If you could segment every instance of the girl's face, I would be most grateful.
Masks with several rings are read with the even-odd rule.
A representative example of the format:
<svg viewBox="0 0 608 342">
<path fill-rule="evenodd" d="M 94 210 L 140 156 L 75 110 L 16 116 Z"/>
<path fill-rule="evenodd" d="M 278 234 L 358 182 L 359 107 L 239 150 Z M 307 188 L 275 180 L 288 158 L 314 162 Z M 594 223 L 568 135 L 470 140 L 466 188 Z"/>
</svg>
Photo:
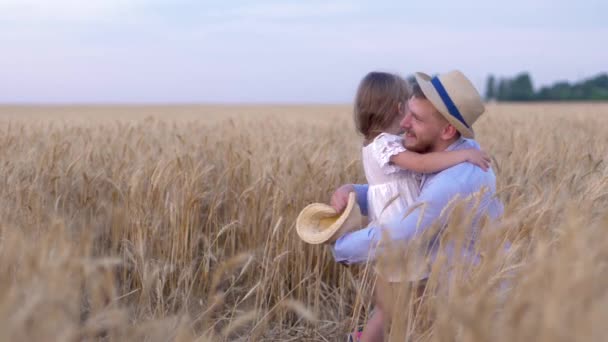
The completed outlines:
<svg viewBox="0 0 608 342">
<path fill-rule="evenodd" d="M 407 111 L 407 104 L 405 103 L 400 102 L 398 105 L 398 114 L 394 119 L 392 123 L 386 128 L 385 132 L 388 133 L 396 135 L 401 135 L 405 132 L 404 131 L 400 124 L 403 119 L 404 118 Z"/>
</svg>

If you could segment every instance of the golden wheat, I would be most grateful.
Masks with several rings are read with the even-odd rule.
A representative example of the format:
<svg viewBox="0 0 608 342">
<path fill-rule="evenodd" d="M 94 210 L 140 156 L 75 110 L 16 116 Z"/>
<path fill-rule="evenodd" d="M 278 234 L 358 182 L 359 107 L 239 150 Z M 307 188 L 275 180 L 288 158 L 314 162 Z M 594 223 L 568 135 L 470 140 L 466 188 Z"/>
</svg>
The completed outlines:
<svg viewBox="0 0 608 342">
<path fill-rule="evenodd" d="M 345 333 L 362 324 L 370 311 L 374 272 L 366 265 L 346 268 L 335 263 L 327 247 L 304 245 L 295 235 L 294 224 L 298 211 L 311 202 L 327 201 L 334 188 L 343 183 L 364 181 L 359 158 L 360 139 L 354 131 L 348 106 L 175 106 L 151 107 L 0 107 L 0 289 L 0 340 L 166 340 L 189 341 L 246 340 L 342 340 Z M 480 263 L 474 266 L 439 255 L 421 303 L 413 303 L 409 295 L 399 299 L 389 340 L 521 341 L 604 340 L 603 323 L 608 316 L 608 150 L 608 105 L 602 104 L 491 105 L 476 127 L 479 143 L 493 155 L 505 217 L 495 225 L 486 222 L 479 239 Z M 468 219 L 462 209 L 455 208 L 445 238 L 457 241 Z M 500 248 L 506 241 L 512 245 L 508 251 Z"/>
</svg>

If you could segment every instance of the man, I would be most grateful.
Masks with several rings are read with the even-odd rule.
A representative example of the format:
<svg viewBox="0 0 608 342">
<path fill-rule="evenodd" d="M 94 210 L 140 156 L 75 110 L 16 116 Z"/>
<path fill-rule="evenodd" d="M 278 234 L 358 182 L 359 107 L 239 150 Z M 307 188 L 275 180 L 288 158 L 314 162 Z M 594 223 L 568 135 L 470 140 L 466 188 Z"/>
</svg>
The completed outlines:
<svg viewBox="0 0 608 342">
<path fill-rule="evenodd" d="M 378 245 L 385 231 L 393 242 L 408 245 L 430 228 L 436 220 L 440 218 L 443 210 L 456 197 L 463 198 L 481 192 L 481 199 L 474 214 L 478 217 L 487 215 L 490 219 L 496 219 L 502 214 L 503 208 L 500 202 L 495 198 L 496 184 L 495 176 L 492 170 L 485 172 L 480 168 L 469 163 L 461 163 L 438 173 L 424 175 L 421 182 L 421 191 L 417 201 L 419 205 L 412 206 L 414 210 L 404 217 L 400 217 L 382 227 L 370 226 L 363 229 L 345 234 L 336 241 L 332 248 L 336 261 L 349 264 L 365 262 L 374 258 Z M 409 150 L 422 153 L 457 150 L 480 147 L 474 140 L 473 123 L 481 116 L 485 109 L 479 94 L 469 80 L 460 71 L 454 71 L 432 78 L 422 73 L 416 73 L 417 84 L 408 103 L 408 112 L 400 124 L 404 132 L 404 146 Z M 357 185 L 347 184 L 338 188 L 332 196 L 331 205 L 340 213 L 346 205 L 349 193 L 354 191 L 363 214 L 367 214 L 367 185 Z M 408 274 L 408 280 L 424 280 L 428 274 L 424 273 L 413 276 Z"/>
</svg>

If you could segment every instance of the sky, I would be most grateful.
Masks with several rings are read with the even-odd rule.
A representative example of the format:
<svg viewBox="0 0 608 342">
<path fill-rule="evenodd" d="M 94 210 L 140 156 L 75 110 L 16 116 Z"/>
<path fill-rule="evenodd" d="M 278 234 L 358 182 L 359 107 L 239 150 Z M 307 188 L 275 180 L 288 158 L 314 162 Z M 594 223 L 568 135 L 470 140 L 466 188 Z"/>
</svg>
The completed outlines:
<svg viewBox="0 0 608 342">
<path fill-rule="evenodd" d="M 51 0 L 0 0 L 0 103 L 351 103 L 359 80 L 368 72 L 374 70 L 393 72 L 406 76 L 418 71 L 434 74 L 458 69 L 464 72 L 483 94 L 488 73 L 501 77 L 513 76 L 522 71 L 530 71 L 536 88 L 561 80 L 578 81 L 608 70 L 608 0 L 518 0 L 502 1 L 476 0 L 410 1 L 406 0 L 344 1 L 143 0 L 91 0 L 85 1 Z"/>
</svg>

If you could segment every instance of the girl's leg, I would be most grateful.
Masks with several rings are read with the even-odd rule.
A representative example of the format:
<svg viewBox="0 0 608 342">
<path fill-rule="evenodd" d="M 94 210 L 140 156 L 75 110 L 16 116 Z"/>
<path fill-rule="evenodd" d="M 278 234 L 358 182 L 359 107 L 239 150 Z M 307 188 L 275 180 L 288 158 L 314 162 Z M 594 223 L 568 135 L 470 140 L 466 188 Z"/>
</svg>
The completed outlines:
<svg viewBox="0 0 608 342">
<path fill-rule="evenodd" d="M 363 342 L 380 342 L 384 341 L 385 318 L 382 310 L 378 307 L 376 307 L 373 314 L 372 318 L 368 321 L 362 333 L 360 341 Z"/>
<path fill-rule="evenodd" d="M 361 338 L 361 342 L 380 342 L 384 341 L 385 330 L 386 326 L 387 316 L 386 306 L 383 301 L 384 301 L 386 296 L 390 296 L 390 286 L 387 286 L 381 278 L 378 278 L 375 285 L 374 292 L 374 311 L 371 318 L 367 323 L 363 330 Z"/>
</svg>

